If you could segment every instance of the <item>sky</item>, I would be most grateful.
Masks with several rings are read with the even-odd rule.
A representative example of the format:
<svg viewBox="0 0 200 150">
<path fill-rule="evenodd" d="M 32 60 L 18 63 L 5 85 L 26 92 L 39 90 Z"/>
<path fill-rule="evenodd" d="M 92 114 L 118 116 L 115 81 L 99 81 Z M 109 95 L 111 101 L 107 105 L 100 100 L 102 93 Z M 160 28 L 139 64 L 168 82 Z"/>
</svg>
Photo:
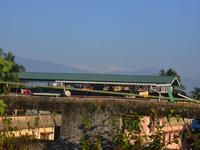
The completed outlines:
<svg viewBox="0 0 200 150">
<path fill-rule="evenodd" d="M 19 57 L 43 61 L 47 61 L 72 67 L 83 68 L 89 68 L 98 69 L 98 67 L 110 66 L 116 66 L 123 69 L 121 70 L 138 71 L 152 67 L 167 69 L 172 68 L 177 71 L 180 76 L 190 78 L 200 78 L 200 1 L 198 0 L 142 0 L 63 0 L 56 1 L 54 0 L 22 0 L 18 1 L 14 0 L 0 0 L 0 46 L 6 52 L 10 51 L 15 55 Z"/>
</svg>

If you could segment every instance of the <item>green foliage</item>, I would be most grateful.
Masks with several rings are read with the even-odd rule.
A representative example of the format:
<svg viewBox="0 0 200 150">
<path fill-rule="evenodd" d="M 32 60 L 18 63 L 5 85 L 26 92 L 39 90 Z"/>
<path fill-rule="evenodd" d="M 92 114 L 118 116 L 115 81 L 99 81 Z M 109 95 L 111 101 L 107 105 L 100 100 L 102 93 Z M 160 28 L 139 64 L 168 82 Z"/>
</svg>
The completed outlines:
<svg viewBox="0 0 200 150">
<path fill-rule="evenodd" d="M 58 113 L 56 111 L 52 111 L 53 116 L 56 116 Z"/>
<path fill-rule="evenodd" d="M 27 150 L 29 147 L 31 142 L 34 138 L 34 136 L 33 136 L 30 138 L 27 132 L 26 134 L 21 136 L 20 138 L 16 138 L 15 136 L 15 132 L 18 130 L 17 127 L 12 128 L 11 123 L 12 118 L 7 118 L 9 119 L 4 119 L 2 120 L 5 128 L 1 131 L 0 132 L 0 149 L 13 150 Z M 6 105 L 3 100 L 0 100 L 0 104 L 1 116 L 3 115 L 7 115 L 4 112 Z"/>
<path fill-rule="evenodd" d="M 39 117 L 37 117 L 39 116 L 35 117 L 35 127 L 38 128 L 39 126 Z"/>
<path fill-rule="evenodd" d="M 88 143 L 88 139 L 87 135 L 83 135 L 81 139 L 81 142 L 82 150 L 89 150 L 90 148 L 90 144 Z"/>
<path fill-rule="evenodd" d="M 187 143 L 187 145 L 188 143 L 190 147 L 195 150 L 199 150 L 200 148 L 200 132 L 198 128 L 190 128 L 189 126 L 189 130 L 191 134 L 187 135 L 186 133 L 182 132 L 179 133 L 179 135 L 184 135 L 188 137 L 187 142 L 186 140 Z"/>
<path fill-rule="evenodd" d="M 10 72 L 10 71 L 12 68 L 13 63 L 7 60 L 4 60 L 2 56 L 0 56 L 0 80 L 2 81 L 6 81 L 10 82 L 11 81 L 16 81 L 17 83 L 18 79 L 17 76 L 15 72 Z M 1 93 L 8 94 L 10 91 L 10 85 L 2 84 L 0 84 L 0 91 Z"/>
<path fill-rule="evenodd" d="M 81 113 L 81 115 L 83 118 L 84 126 L 85 124 L 84 128 L 87 128 L 89 131 L 91 127 L 91 124 L 88 120 L 88 118 L 84 112 L 83 110 Z"/>
<path fill-rule="evenodd" d="M 200 100 L 200 88 L 198 87 L 194 87 L 194 91 L 191 91 L 190 93 L 192 98 L 194 98 L 196 100 Z"/>
<path fill-rule="evenodd" d="M 123 150 L 130 149 L 135 149 L 142 148 L 141 144 L 142 145 L 143 144 L 145 137 L 146 136 L 142 135 L 142 127 L 140 123 L 140 119 L 144 118 L 142 117 L 145 117 L 131 110 L 126 113 L 128 113 L 135 117 L 127 117 L 123 115 L 120 114 L 113 117 L 112 121 L 108 115 L 102 111 L 100 106 L 95 103 L 94 104 L 98 110 L 103 113 L 106 118 L 103 122 L 105 125 L 110 126 L 108 125 L 112 126 L 113 130 L 113 132 L 105 131 L 105 135 L 106 133 L 112 140 L 114 144 L 114 149 L 125 149 Z M 126 129 L 126 133 L 119 125 L 118 127 L 118 124 L 121 119 L 124 125 L 124 129 Z M 132 141 L 134 141 L 134 145 L 130 143 L 132 143 Z"/>
<path fill-rule="evenodd" d="M 175 109 L 170 107 L 169 108 L 170 112 L 169 113 L 168 112 L 167 119 L 169 123 L 171 118 L 175 118 L 177 122 L 181 122 L 181 120 L 180 115 L 176 114 Z"/>
<path fill-rule="evenodd" d="M 83 137 L 81 139 L 81 148 L 82 146 L 81 150 L 99 150 L 101 146 L 102 140 L 103 140 L 99 134 L 98 134 L 96 139 L 97 139 L 96 143 L 94 144 L 90 144 L 89 141 L 89 137 L 87 135 L 83 135 Z"/>
<path fill-rule="evenodd" d="M 106 119 L 102 122 L 107 126 L 112 127 L 113 131 L 112 132 L 106 131 L 105 130 L 105 134 L 111 138 L 113 142 L 114 147 L 112 148 L 115 150 L 140 150 L 144 149 L 149 150 L 158 150 L 165 149 L 167 145 L 174 143 L 179 144 L 179 141 L 182 135 L 185 134 L 181 130 L 178 135 L 174 134 L 172 138 L 171 143 L 164 141 L 163 140 L 164 132 L 163 128 L 165 124 L 161 125 L 159 119 L 161 119 L 164 117 L 159 115 L 159 109 L 151 109 L 150 118 L 151 116 L 152 120 L 148 126 L 148 127 L 151 131 L 151 134 L 146 135 L 144 132 L 142 124 L 144 116 L 132 110 L 126 112 L 127 115 L 118 114 L 111 119 L 106 113 L 104 113 L 100 106 L 96 103 L 93 103 L 96 108 L 104 115 Z M 90 150 L 97 149 L 96 145 L 98 145 L 98 149 L 100 148 L 101 144 L 97 144 L 98 142 L 95 144 L 90 144 L 89 139 L 93 136 L 87 137 L 89 136 L 85 135 L 81 138 L 82 150 Z M 192 133 L 193 131 L 192 129 L 191 132 L 192 134 L 187 135 L 190 143 L 189 142 L 190 147 L 195 147 L 195 149 L 200 149 L 200 140 L 199 133 Z M 176 110 L 173 108 L 169 107 L 169 113 L 165 117 L 170 124 L 170 120 L 175 118 L 177 122 L 178 122 L 182 121 L 180 117 L 180 115 L 176 114 Z M 89 130 L 90 130 L 91 126 L 91 124 L 88 120 L 88 118 L 84 112 L 82 111 L 81 116 L 82 114 L 84 125 L 86 126 L 83 126 Z M 142 146 L 144 142 L 148 142 L 149 146 L 147 147 Z M 119 127 L 119 123 L 120 119 L 123 123 L 123 129 L 120 125 Z M 98 141 L 102 142 L 102 140 Z"/>
<path fill-rule="evenodd" d="M 3 115 L 5 110 L 4 108 L 7 106 L 2 99 L 1 101 L 0 99 L 0 111 L 1 115 Z"/>
<path fill-rule="evenodd" d="M 19 78 L 17 72 L 24 72 L 26 71 L 25 67 L 16 63 L 15 62 L 14 60 L 15 56 L 10 52 L 7 54 L 3 52 L 3 51 L 0 47 L 0 55 L 3 55 L 1 54 L 4 53 L 4 57 L 0 56 L 0 81 L 13 82 L 19 82 Z M 7 94 L 9 94 L 11 86 L 12 85 L 7 84 L 0 84 L 0 93 Z M 12 86 L 16 87 L 16 85 L 14 85 Z"/>
<path fill-rule="evenodd" d="M 29 132 L 31 129 L 30 123 L 28 121 L 27 124 L 27 128 Z"/>
<path fill-rule="evenodd" d="M 86 135 L 82 135 L 84 136 L 81 138 L 81 144 L 82 148 L 80 149 L 85 150 L 99 150 L 99 149 L 101 146 L 102 141 L 103 141 L 102 137 L 98 134 L 96 138 L 97 140 L 95 144 L 92 139 L 90 140 L 90 138 Z M 83 110 L 81 113 L 81 115 L 83 119 L 84 124 L 84 128 L 85 128 L 89 131 L 90 135 L 91 138 L 92 138 L 92 135 L 90 130 L 91 128 L 91 124 L 88 120 L 88 118 Z M 88 141 L 92 141 L 90 142 Z"/>
</svg>

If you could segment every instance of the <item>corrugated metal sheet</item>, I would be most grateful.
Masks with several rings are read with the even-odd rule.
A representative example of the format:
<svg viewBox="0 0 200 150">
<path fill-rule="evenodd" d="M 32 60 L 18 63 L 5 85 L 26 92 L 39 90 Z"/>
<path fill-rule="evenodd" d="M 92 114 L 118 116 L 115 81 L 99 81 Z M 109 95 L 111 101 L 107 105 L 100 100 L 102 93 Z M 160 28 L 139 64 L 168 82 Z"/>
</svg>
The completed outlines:
<svg viewBox="0 0 200 150">
<path fill-rule="evenodd" d="M 176 77 L 170 76 L 155 76 L 137 75 L 122 75 L 104 74 L 92 74 L 74 73 L 45 73 L 27 72 L 20 72 L 19 75 L 19 79 L 22 80 L 29 80 L 48 81 L 64 80 L 69 81 L 85 81 L 104 82 L 108 82 L 135 83 L 141 83 L 160 84 L 171 84 L 173 81 L 173 85 L 178 85 L 178 79 L 177 81 Z"/>
</svg>

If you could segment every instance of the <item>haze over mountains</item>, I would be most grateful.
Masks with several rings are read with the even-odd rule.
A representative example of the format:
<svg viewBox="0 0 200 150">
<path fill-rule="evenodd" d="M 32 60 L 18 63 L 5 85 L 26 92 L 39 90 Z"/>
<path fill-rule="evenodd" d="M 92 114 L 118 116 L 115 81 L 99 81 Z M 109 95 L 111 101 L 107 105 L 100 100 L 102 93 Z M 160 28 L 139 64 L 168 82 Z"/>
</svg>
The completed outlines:
<svg viewBox="0 0 200 150">
<path fill-rule="evenodd" d="M 132 69 L 126 69 L 118 67 L 112 64 L 113 65 L 106 65 L 97 67 L 89 68 L 86 66 L 80 66 L 76 65 L 72 67 L 69 67 L 61 64 L 57 64 L 47 61 L 40 61 L 29 59 L 23 58 L 16 56 L 15 59 L 16 62 L 25 66 L 27 72 L 42 72 L 61 73 L 97 73 L 114 74 L 133 75 L 156 75 L 158 74 L 160 69 L 153 67 L 139 71 L 132 71 Z M 185 91 L 187 94 L 195 88 L 193 87 L 200 87 L 200 79 L 194 79 L 186 78 L 181 75 L 181 83 L 185 86 L 186 90 Z"/>
<path fill-rule="evenodd" d="M 74 65 L 73 67 L 80 69 L 91 71 L 97 73 L 110 73 L 115 71 L 122 72 L 130 72 L 133 70 L 129 68 L 130 69 L 126 69 L 119 67 L 117 67 L 117 66 L 113 64 L 109 65 L 105 64 L 102 66 L 94 67 L 88 68 L 90 67 L 84 66 Z"/>
<path fill-rule="evenodd" d="M 21 64 L 26 68 L 26 72 L 41 72 L 58 73 L 93 73 L 90 71 L 79 69 L 72 67 L 64 66 L 66 65 L 57 64 L 47 61 L 39 61 L 30 59 L 22 58 L 15 56 L 15 61 L 20 64 Z"/>
</svg>

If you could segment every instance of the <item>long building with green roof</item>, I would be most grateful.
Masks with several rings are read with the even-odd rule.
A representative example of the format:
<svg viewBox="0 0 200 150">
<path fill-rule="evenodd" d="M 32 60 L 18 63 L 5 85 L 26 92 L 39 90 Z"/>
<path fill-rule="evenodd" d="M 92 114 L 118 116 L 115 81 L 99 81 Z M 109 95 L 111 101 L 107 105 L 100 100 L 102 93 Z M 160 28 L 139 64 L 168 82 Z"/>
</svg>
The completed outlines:
<svg viewBox="0 0 200 150">
<path fill-rule="evenodd" d="M 157 76 L 137 75 L 124 75 L 104 74 L 95 74 L 75 73 L 52 73 L 32 72 L 20 72 L 19 74 L 19 78 L 20 80 L 31 81 L 45 81 L 58 82 L 74 84 L 94 84 L 113 85 L 140 85 L 159 86 L 179 86 L 180 84 L 177 77 L 171 76 Z"/>
</svg>

